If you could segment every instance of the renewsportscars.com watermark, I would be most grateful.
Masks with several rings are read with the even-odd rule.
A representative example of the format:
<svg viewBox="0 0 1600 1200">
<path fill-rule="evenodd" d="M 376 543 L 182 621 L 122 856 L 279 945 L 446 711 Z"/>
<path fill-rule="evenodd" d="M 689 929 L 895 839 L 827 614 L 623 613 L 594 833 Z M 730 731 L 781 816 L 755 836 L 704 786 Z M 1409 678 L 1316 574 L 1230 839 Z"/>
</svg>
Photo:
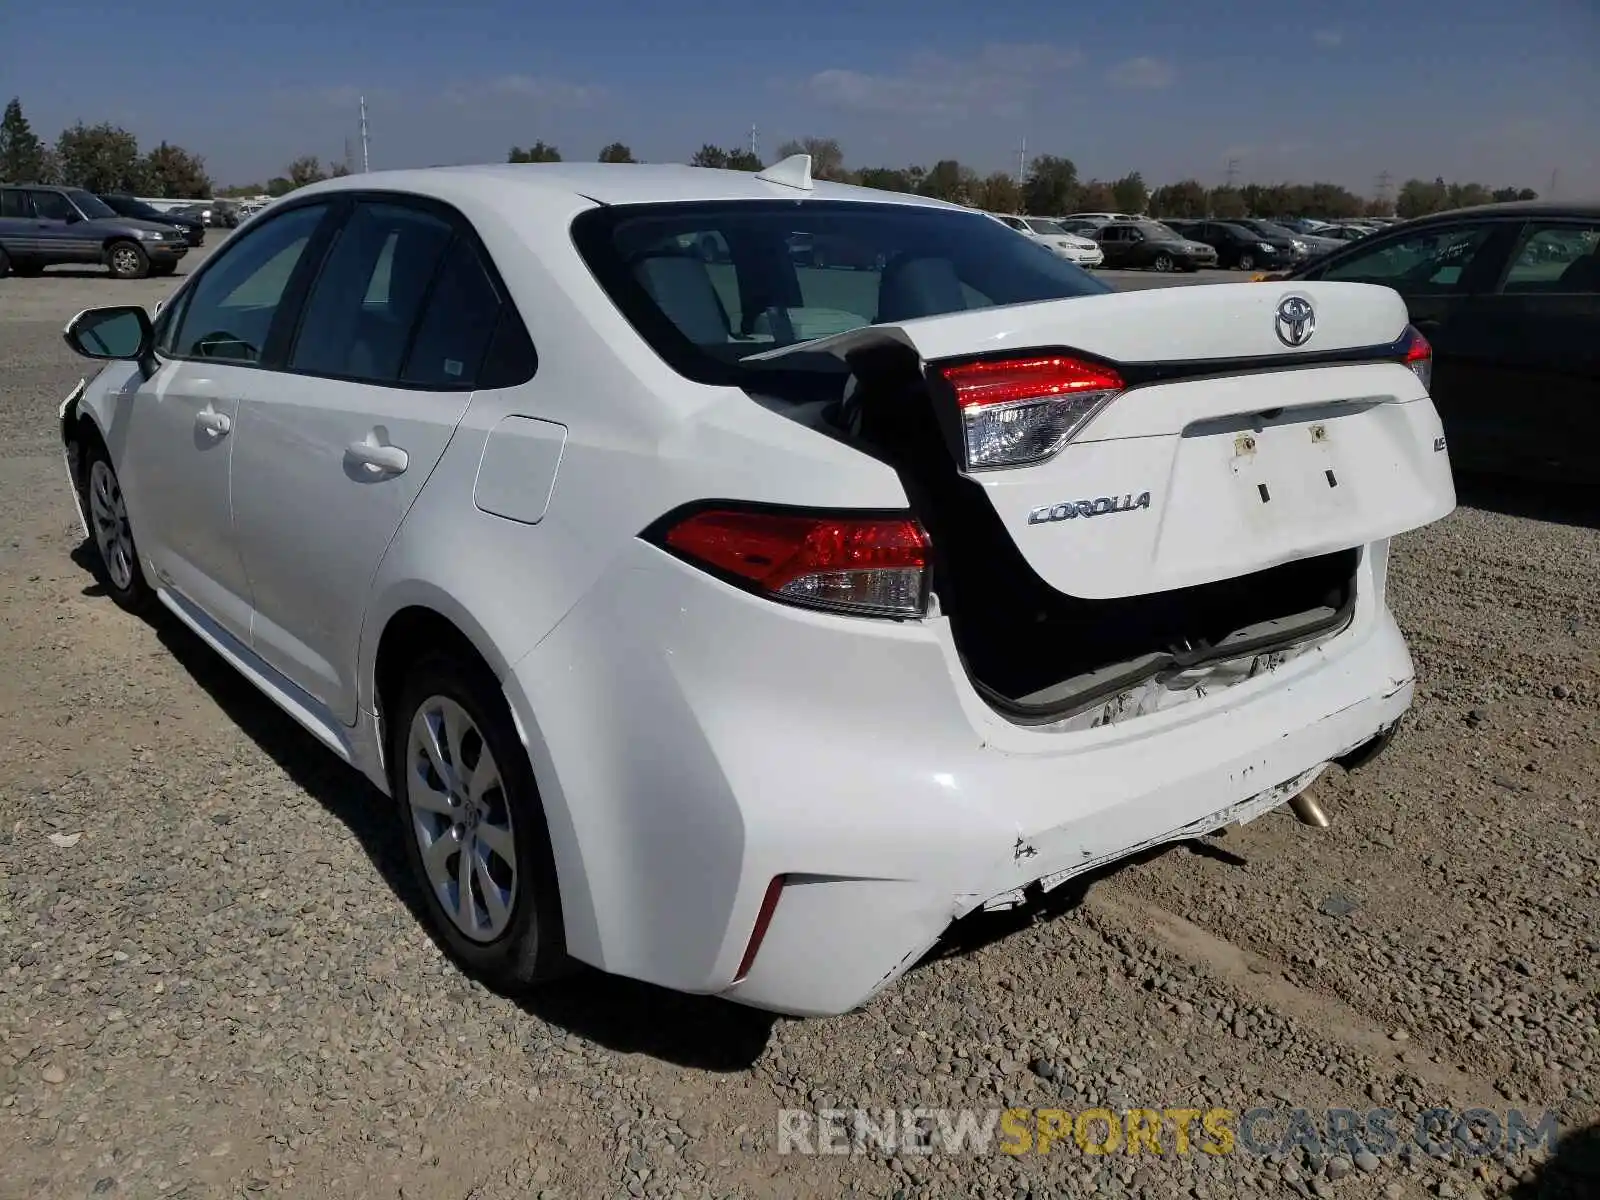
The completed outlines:
<svg viewBox="0 0 1600 1200">
<path fill-rule="evenodd" d="M 1458 1153 L 1471 1158 L 1541 1149 L 1553 1155 L 1560 1134 L 1556 1111 L 1542 1111 L 1432 1108 L 1408 1119 L 1394 1109 L 1308 1109 L 1171 1107 L 1073 1110 L 1051 1108 L 941 1109 L 780 1109 L 777 1120 L 778 1153 L 835 1155 L 912 1154 L 1021 1155 L 1076 1151 L 1087 1155 L 1189 1153 L 1266 1156 L 1301 1148 L 1324 1154 L 1393 1156 L 1407 1143 L 1432 1156 Z"/>
</svg>

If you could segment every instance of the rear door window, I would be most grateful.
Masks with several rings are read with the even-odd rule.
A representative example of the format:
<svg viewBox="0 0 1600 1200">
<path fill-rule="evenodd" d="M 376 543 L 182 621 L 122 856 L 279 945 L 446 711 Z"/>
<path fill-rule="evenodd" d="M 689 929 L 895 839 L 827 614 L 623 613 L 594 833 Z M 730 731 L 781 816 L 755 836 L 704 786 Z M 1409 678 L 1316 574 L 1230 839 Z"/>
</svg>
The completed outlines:
<svg viewBox="0 0 1600 1200">
<path fill-rule="evenodd" d="M 1525 227 L 1513 252 L 1501 290 L 1509 294 L 1600 294 L 1600 222 L 1547 223 L 1531 223 Z"/>
<path fill-rule="evenodd" d="M 79 215 L 67 198 L 58 192 L 42 190 L 36 190 L 31 193 L 35 217 L 39 219 L 65 222 L 74 220 Z"/>
<path fill-rule="evenodd" d="M 0 190 L 0 218 L 26 219 L 32 217 L 32 209 L 25 194 L 21 189 L 6 188 Z"/>
<path fill-rule="evenodd" d="M 383 384 L 397 384 L 412 331 L 455 229 L 445 219 L 420 209 L 398 204 L 364 202 L 357 205 L 337 237 L 307 299 L 287 368 L 292 371 Z"/>
</svg>

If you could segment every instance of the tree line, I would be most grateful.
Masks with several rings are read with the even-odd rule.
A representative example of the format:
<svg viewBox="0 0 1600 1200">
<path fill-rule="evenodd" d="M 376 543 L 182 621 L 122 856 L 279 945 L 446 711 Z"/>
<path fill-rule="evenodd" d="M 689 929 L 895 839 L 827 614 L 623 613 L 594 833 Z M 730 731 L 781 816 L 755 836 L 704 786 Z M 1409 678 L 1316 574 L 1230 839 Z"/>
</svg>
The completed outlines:
<svg viewBox="0 0 1600 1200">
<path fill-rule="evenodd" d="M 811 155 L 813 177 L 895 192 L 918 194 L 997 212 L 1056 216 L 1074 212 L 1110 211 L 1148 214 L 1161 218 L 1313 217 L 1335 219 L 1380 216 L 1414 217 L 1472 205 L 1538 198 L 1532 189 L 1410 178 L 1393 197 L 1366 198 L 1330 182 L 1255 184 L 1209 187 L 1192 178 L 1150 188 L 1137 170 L 1115 180 L 1082 179 L 1072 159 L 1055 155 L 1037 155 L 1023 180 L 1005 171 L 984 175 L 955 159 L 938 160 L 931 165 L 848 167 L 838 140 L 809 136 L 780 146 L 777 159 L 800 152 Z M 705 144 L 690 158 L 690 165 L 756 171 L 765 165 L 752 151 Z M 560 149 L 541 140 L 528 148 L 512 147 L 508 162 L 561 162 Z M 598 156 L 601 162 L 635 162 L 631 149 L 621 142 L 607 145 Z"/>
<path fill-rule="evenodd" d="M 1538 198 L 1533 189 L 1412 178 L 1404 182 L 1394 197 L 1365 198 L 1330 182 L 1257 184 L 1209 187 L 1192 178 L 1150 188 L 1137 170 L 1115 180 L 1082 179 L 1072 159 L 1056 155 L 1036 155 L 1022 180 L 1007 172 L 981 173 L 953 158 L 926 165 L 850 167 L 836 138 L 807 137 L 780 145 L 777 159 L 801 152 L 811 155 L 813 177 L 883 190 L 923 195 L 997 212 L 1053 216 L 1082 211 L 1146 213 L 1159 218 L 1308 216 L 1329 219 L 1375 216 L 1413 217 L 1477 204 Z M 323 164 L 316 156 L 301 156 L 264 183 L 247 183 L 214 193 L 201 156 L 165 142 L 142 154 L 133 133 L 107 123 L 73 126 L 48 145 L 34 134 L 15 97 L 0 118 L 0 181 L 63 183 L 97 192 L 122 192 L 176 198 L 264 194 L 278 196 L 323 179 L 350 173 L 346 163 Z M 707 143 L 688 160 L 694 166 L 759 171 L 765 163 L 749 149 Z M 529 147 L 512 146 L 508 163 L 561 162 L 559 147 L 538 139 Z M 639 162 L 628 145 L 615 141 L 600 149 L 598 162 Z"/>
<path fill-rule="evenodd" d="M 174 198 L 206 198 L 213 192 L 202 157 L 165 141 L 143 153 L 134 134 L 109 123 L 87 125 L 81 121 L 59 133 L 53 144 L 44 142 L 33 130 L 16 96 L 8 102 L 0 119 L 0 182 L 41 183 L 81 187 L 96 193 L 125 193 Z"/>
</svg>

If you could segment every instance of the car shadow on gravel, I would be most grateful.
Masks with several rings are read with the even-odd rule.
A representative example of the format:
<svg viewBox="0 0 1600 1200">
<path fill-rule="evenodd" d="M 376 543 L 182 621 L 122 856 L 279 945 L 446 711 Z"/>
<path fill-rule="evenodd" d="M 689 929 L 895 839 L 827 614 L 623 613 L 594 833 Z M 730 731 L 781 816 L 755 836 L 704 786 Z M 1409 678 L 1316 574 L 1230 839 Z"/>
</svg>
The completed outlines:
<svg viewBox="0 0 1600 1200">
<path fill-rule="evenodd" d="M 574 974 L 514 1000 L 533 1018 L 617 1052 L 647 1055 L 682 1066 L 717 1072 L 745 1071 L 762 1056 L 778 1016 L 711 997 L 686 995 L 579 966 Z M 356 771 L 345 765 L 264 696 L 163 607 L 144 617 L 168 652 L 234 723 L 300 787 L 347 826 L 384 879 L 425 931 L 434 936 L 422 895 L 413 880 L 391 802 Z M 93 552 L 86 542 L 71 554 L 75 564 L 91 571 Z M 83 589 L 86 595 L 104 596 L 103 587 L 96 582 Z"/>
<path fill-rule="evenodd" d="M 1537 1169 L 1533 1180 L 1519 1184 L 1506 1194 L 1506 1200 L 1593 1200 L 1600 1195 L 1600 1123 L 1572 1133 L 1564 1133 L 1559 1137 L 1554 1155 Z"/>
<path fill-rule="evenodd" d="M 1459 472 L 1456 477 L 1458 505 L 1496 512 L 1505 515 L 1565 525 L 1600 529 L 1600 487 L 1557 484 L 1477 473 Z"/>
</svg>

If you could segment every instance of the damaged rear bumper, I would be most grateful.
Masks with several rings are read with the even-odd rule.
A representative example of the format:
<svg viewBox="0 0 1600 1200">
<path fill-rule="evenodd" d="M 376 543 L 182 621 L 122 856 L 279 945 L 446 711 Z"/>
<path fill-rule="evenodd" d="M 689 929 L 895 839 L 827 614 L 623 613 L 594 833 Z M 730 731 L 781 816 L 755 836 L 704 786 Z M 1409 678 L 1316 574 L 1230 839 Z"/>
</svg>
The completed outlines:
<svg viewBox="0 0 1600 1200">
<path fill-rule="evenodd" d="M 1200 722 L 1188 730 L 1168 732 L 1157 746 L 1139 737 L 1070 756 L 1021 762 L 997 756 L 980 780 L 1001 812 L 1010 796 L 1028 817 L 1021 828 L 995 829 L 986 847 L 971 846 L 957 863 L 932 863 L 925 879 L 840 880 L 812 879 L 784 889 L 750 973 L 727 997 L 787 1012 L 830 1014 L 859 1006 L 893 981 L 935 943 L 954 921 L 980 907 L 1008 907 L 1035 889 L 1048 891 L 1079 875 L 1160 844 L 1194 837 L 1255 818 L 1288 802 L 1331 762 L 1366 747 L 1398 721 L 1412 699 L 1411 660 L 1388 614 L 1358 649 L 1313 671 L 1266 702 L 1270 712 L 1239 711 L 1226 723 Z"/>
</svg>

